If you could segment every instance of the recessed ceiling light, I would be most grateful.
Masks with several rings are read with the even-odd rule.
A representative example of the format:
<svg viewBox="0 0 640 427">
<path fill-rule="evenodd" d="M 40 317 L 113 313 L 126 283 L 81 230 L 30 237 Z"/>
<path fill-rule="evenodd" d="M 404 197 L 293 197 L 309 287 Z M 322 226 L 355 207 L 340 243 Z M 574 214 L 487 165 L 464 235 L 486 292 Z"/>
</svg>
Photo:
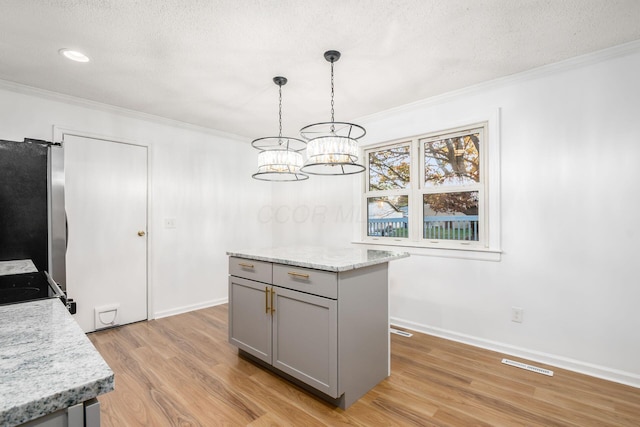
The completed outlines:
<svg viewBox="0 0 640 427">
<path fill-rule="evenodd" d="M 73 50 L 64 48 L 59 50 L 59 53 L 65 57 L 71 60 L 78 62 L 89 62 L 90 60 L 87 56 L 80 52 Z"/>
</svg>

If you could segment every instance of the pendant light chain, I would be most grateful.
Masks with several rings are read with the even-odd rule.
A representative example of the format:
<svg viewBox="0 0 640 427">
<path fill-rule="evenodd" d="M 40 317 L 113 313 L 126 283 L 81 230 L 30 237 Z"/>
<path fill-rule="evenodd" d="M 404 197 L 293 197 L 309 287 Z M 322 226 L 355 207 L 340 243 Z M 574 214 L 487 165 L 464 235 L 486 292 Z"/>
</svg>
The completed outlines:
<svg viewBox="0 0 640 427">
<path fill-rule="evenodd" d="M 283 86 L 279 85 L 279 138 L 282 138 L 282 87 Z"/>
<path fill-rule="evenodd" d="M 333 123 L 335 122 L 334 117 L 334 62 L 332 59 L 331 64 L 331 122 Z M 332 133 L 335 129 L 335 128 L 332 124 L 331 129 Z"/>
</svg>

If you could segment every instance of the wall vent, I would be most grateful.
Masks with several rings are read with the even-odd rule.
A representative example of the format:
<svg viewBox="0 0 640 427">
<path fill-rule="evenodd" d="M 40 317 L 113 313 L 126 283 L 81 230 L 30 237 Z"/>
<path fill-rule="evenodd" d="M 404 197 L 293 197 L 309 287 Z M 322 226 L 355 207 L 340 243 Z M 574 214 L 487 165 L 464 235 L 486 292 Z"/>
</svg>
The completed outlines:
<svg viewBox="0 0 640 427">
<path fill-rule="evenodd" d="M 393 328 L 390 328 L 390 332 L 392 333 L 406 337 L 411 337 L 414 335 L 411 333 L 407 332 Z"/>
<path fill-rule="evenodd" d="M 523 363 L 515 361 L 510 360 L 505 358 L 506 359 L 502 359 L 502 363 L 507 365 L 516 367 L 530 371 L 538 373 L 549 376 L 553 376 L 553 371 L 546 369 L 537 367 Z"/>
</svg>

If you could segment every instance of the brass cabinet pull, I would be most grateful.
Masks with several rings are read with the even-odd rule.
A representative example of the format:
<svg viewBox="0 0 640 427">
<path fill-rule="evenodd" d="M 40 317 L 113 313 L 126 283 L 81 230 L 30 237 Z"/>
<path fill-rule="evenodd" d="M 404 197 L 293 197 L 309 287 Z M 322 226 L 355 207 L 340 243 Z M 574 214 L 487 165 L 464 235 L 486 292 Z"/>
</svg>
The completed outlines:
<svg viewBox="0 0 640 427">
<path fill-rule="evenodd" d="M 268 304 L 269 298 L 269 288 L 267 287 L 265 287 L 265 313 L 268 314 L 269 312 L 269 308 Z"/>
<path fill-rule="evenodd" d="M 271 312 L 272 314 L 276 311 L 274 307 L 274 295 L 276 294 L 275 289 L 274 291 L 272 287 L 271 292 Z"/>
<path fill-rule="evenodd" d="M 254 266 L 253 264 L 241 263 L 243 262 L 239 263 L 239 266 L 248 268 L 252 268 L 253 270 Z"/>
<path fill-rule="evenodd" d="M 307 274 L 298 273 L 294 272 L 288 272 L 289 275 L 296 277 L 304 278 L 305 279 L 309 279 L 309 275 Z"/>
<path fill-rule="evenodd" d="M 146 232 L 145 234 L 145 231 L 138 231 L 137 235 L 141 237 L 145 236 Z"/>
</svg>

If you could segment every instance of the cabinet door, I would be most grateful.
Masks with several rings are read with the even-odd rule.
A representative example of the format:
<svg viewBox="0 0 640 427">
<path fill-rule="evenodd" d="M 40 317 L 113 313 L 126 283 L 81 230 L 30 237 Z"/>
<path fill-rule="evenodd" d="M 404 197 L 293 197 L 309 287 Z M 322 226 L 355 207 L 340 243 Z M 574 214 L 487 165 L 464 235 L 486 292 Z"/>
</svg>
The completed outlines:
<svg viewBox="0 0 640 427">
<path fill-rule="evenodd" d="M 272 322 L 269 299 L 271 286 L 262 283 L 236 277 L 230 275 L 229 282 L 229 342 L 250 354 L 266 362 L 271 364 L 272 334 Z"/>
<path fill-rule="evenodd" d="M 332 299 L 312 295 L 274 286 L 275 294 L 273 320 L 273 366 L 324 393 L 335 398 L 340 395 L 337 385 L 337 301 Z"/>
</svg>

